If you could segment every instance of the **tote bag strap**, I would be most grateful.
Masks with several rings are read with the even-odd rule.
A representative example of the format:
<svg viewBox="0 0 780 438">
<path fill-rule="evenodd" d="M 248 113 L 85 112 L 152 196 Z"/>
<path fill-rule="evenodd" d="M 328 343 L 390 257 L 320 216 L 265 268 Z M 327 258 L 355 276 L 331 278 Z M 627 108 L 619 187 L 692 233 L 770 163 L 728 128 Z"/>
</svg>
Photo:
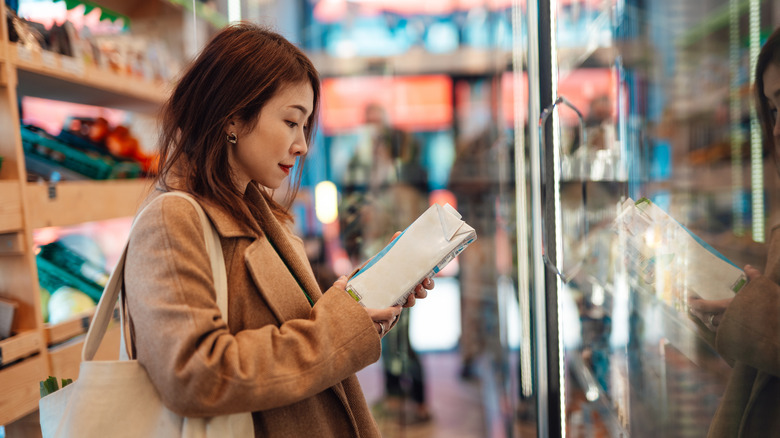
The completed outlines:
<svg viewBox="0 0 780 438">
<path fill-rule="evenodd" d="M 106 332 L 108 325 L 112 318 L 115 306 L 121 292 L 128 244 L 126 243 L 117 265 L 112 273 L 100 299 L 85 339 L 82 351 L 82 361 L 92 360 Z M 203 229 L 206 246 L 210 259 L 216 293 L 217 304 L 224 319 L 227 323 L 227 275 L 219 236 L 202 208 L 194 198 L 184 192 L 168 192 L 163 194 L 159 198 L 166 196 L 178 196 L 188 200 L 195 208 L 201 222 Z M 121 329 L 120 344 L 120 357 L 125 360 L 127 356 L 124 323 L 124 311 L 120 307 L 120 325 Z M 146 210 L 147 206 L 136 216 L 136 220 Z"/>
</svg>

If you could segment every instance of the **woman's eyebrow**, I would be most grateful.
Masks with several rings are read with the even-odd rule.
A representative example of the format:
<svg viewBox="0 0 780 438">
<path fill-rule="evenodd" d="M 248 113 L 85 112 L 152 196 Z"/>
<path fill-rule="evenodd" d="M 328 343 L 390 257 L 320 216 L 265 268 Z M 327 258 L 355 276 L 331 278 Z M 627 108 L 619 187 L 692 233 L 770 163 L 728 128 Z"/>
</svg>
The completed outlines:
<svg viewBox="0 0 780 438">
<path fill-rule="evenodd" d="M 292 108 L 297 109 L 303 113 L 305 115 L 309 114 L 308 113 L 308 109 L 302 105 L 295 104 L 288 107 Z"/>
</svg>

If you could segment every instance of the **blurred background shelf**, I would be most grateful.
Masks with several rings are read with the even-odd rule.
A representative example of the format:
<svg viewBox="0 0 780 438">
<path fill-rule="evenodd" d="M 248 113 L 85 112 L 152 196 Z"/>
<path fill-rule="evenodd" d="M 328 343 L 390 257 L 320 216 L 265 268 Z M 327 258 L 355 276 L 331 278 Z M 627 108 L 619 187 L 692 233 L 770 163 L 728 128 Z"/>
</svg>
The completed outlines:
<svg viewBox="0 0 780 438">
<path fill-rule="evenodd" d="M 18 80 L 17 89 L 19 95 L 44 98 L 97 106 L 107 107 L 140 112 L 154 112 L 163 102 L 168 90 L 160 83 L 148 81 L 136 76 L 116 73 L 80 63 L 75 58 L 39 50 L 31 50 L 19 44 L 8 43 L 9 62 L 16 67 Z"/>
<path fill-rule="evenodd" d="M 323 77 L 337 77 L 361 74 L 368 72 L 379 74 L 391 73 L 395 75 L 445 74 L 458 75 L 481 75 L 506 71 L 512 60 L 510 51 L 467 48 L 461 48 L 450 53 L 434 54 L 421 49 L 412 49 L 405 53 L 399 55 L 383 57 L 337 57 L 322 53 L 312 53 L 308 55 Z"/>
</svg>

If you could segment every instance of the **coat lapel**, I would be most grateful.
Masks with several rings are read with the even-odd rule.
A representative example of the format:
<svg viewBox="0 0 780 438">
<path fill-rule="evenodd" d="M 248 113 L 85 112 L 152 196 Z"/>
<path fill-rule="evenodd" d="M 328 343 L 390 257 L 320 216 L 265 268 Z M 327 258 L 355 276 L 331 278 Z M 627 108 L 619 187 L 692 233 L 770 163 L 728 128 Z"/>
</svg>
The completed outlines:
<svg viewBox="0 0 780 438">
<path fill-rule="evenodd" d="M 261 215 L 258 219 L 265 234 L 259 238 L 248 247 L 244 255 L 246 265 L 256 285 L 270 307 L 280 321 L 298 318 L 308 318 L 311 308 L 304 292 L 315 302 L 322 296 L 321 292 L 311 270 L 300 240 L 275 218 L 268 204 L 256 188 L 250 186 L 247 190 L 247 200 L 258 206 Z"/>
<path fill-rule="evenodd" d="M 286 264 L 277 253 L 276 250 L 266 238 L 262 237 L 251 244 L 244 254 L 244 261 L 255 285 L 272 311 L 279 321 L 285 321 L 298 318 L 308 318 L 311 307 L 309 303 L 295 278 L 290 274 Z"/>
</svg>

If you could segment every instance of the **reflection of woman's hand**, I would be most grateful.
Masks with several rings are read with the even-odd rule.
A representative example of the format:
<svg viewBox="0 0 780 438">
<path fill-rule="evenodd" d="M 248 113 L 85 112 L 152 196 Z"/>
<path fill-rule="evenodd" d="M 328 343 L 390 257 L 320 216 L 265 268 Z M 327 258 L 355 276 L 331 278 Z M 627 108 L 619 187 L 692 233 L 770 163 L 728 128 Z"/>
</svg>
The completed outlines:
<svg viewBox="0 0 780 438">
<path fill-rule="evenodd" d="M 689 312 L 696 317 L 708 328 L 713 331 L 716 331 L 726 309 L 731 302 L 733 298 L 729 298 L 717 300 L 706 300 L 699 297 L 690 297 L 688 300 Z"/>
<path fill-rule="evenodd" d="M 706 326 L 711 330 L 716 331 L 723 317 L 724 312 L 730 304 L 734 297 L 717 300 L 706 300 L 695 296 L 688 299 L 689 311 L 692 315 L 697 317 Z M 744 271 L 750 282 L 761 276 L 761 272 L 757 269 L 750 265 L 745 265 Z"/>
</svg>

